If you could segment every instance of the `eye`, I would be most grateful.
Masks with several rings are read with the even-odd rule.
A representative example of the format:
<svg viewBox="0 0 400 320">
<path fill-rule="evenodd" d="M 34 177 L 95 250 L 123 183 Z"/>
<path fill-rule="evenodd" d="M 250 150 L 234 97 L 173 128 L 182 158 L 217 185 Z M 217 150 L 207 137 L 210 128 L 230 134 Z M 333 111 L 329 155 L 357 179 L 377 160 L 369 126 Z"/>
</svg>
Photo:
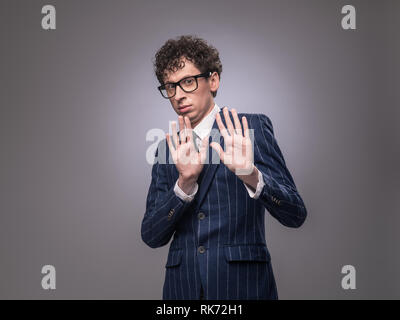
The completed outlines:
<svg viewBox="0 0 400 320">
<path fill-rule="evenodd" d="M 189 79 L 185 79 L 184 84 L 187 85 L 191 85 L 193 83 L 193 79 L 191 78 Z"/>
</svg>

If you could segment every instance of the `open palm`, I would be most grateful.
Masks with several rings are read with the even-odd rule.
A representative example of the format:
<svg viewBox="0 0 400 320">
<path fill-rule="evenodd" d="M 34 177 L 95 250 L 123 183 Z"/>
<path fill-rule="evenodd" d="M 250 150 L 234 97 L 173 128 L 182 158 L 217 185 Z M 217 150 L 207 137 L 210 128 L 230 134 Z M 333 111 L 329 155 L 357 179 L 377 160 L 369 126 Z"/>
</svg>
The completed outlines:
<svg viewBox="0 0 400 320">
<path fill-rule="evenodd" d="M 229 112 L 227 106 L 223 110 L 225 121 L 227 127 L 226 129 L 219 114 L 216 115 L 216 119 L 220 132 L 224 139 L 225 151 L 222 148 L 219 143 L 213 142 L 210 145 L 218 154 L 222 162 L 233 172 L 237 175 L 248 175 L 252 173 L 254 168 L 253 146 L 250 138 L 247 120 L 245 116 L 242 117 L 244 136 L 242 132 L 242 127 L 235 109 L 231 110 L 234 121 L 234 125 L 229 116 Z"/>
<path fill-rule="evenodd" d="M 175 146 L 173 146 L 170 135 L 167 132 L 166 138 L 171 154 L 179 175 L 186 178 L 197 177 L 201 172 L 205 162 L 208 146 L 208 136 L 202 139 L 202 143 L 198 153 L 196 149 L 195 150 L 193 139 L 192 130 L 189 118 L 185 117 L 179 116 L 179 123 L 180 127 L 179 138 L 176 129 L 176 123 L 172 122 L 172 136 Z M 184 125 L 185 122 L 186 128 Z"/>
</svg>

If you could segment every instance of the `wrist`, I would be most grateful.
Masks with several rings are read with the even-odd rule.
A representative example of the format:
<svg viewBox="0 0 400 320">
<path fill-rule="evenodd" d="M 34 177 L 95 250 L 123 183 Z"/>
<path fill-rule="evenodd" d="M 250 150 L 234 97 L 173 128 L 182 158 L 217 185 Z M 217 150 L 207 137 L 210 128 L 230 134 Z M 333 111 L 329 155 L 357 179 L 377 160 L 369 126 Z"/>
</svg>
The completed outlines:
<svg viewBox="0 0 400 320">
<path fill-rule="evenodd" d="M 258 170 L 254 164 L 253 163 L 252 172 L 246 175 L 238 175 L 238 178 L 242 180 L 243 182 L 252 187 L 255 189 L 257 185 L 258 181 Z"/>
<path fill-rule="evenodd" d="M 253 162 L 250 167 L 246 168 L 243 168 L 235 169 L 235 173 L 240 179 L 244 179 L 247 177 L 253 176 L 257 174 L 257 169 Z"/>
<path fill-rule="evenodd" d="M 178 185 L 181 189 L 183 191 L 187 194 L 191 194 L 192 193 L 194 189 L 196 184 L 197 178 L 193 177 L 184 177 L 180 175 L 178 179 Z"/>
</svg>

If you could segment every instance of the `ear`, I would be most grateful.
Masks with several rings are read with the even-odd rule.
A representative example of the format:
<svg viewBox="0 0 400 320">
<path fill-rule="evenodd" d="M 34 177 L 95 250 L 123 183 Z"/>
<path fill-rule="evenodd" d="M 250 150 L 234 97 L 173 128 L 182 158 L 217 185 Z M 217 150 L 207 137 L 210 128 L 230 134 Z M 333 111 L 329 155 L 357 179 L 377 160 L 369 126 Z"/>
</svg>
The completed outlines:
<svg viewBox="0 0 400 320">
<path fill-rule="evenodd" d="M 216 92 L 218 90 L 219 86 L 219 76 L 217 72 L 213 72 L 211 76 L 209 78 L 210 89 L 212 92 Z"/>
</svg>

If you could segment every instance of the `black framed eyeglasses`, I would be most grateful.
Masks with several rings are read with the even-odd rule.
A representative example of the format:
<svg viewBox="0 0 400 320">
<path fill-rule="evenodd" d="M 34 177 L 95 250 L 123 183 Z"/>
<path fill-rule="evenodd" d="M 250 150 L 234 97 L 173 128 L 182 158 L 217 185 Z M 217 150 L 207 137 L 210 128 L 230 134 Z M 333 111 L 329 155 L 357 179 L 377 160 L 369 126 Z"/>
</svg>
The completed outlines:
<svg viewBox="0 0 400 320">
<path fill-rule="evenodd" d="M 176 93 L 176 86 L 180 85 L 179 86 L 184 92 L 189 93 L 195 91 L 198 87 L 198 78 L 203 77 L 207 78 L 211 76 L 212 72 L 207 72 L 196 75 L 186 77 L 174 83 L 173 82 L 169 82 L 165 84 L 159 86 L 158 89 L 163 97 L 167 99 L 174 97 Z"/>
</svg>

